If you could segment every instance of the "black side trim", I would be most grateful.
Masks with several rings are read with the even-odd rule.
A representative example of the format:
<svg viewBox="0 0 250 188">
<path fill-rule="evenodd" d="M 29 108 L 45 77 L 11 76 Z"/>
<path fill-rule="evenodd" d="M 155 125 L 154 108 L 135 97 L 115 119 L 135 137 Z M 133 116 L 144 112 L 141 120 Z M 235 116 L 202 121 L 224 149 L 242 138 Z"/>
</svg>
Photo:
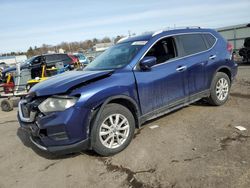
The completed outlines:
<svg viewBox="0 0 250 188">
<path fill-rule="evenodd" d="M 210 91 L 208 90 L 204 90 L 206 91 L 203 91 L 185 98 L 181 99 L 170 104 L 162 107 L 146 114 L 145 114 L 139 118 L 142 125 L 145 122 L 149 120 L 154 119 L 161 116 L 169 113 L 180 108 L 184 107 L 201 99 L 202 98 L 207 97 L 210 95 Z"/>
</svg>

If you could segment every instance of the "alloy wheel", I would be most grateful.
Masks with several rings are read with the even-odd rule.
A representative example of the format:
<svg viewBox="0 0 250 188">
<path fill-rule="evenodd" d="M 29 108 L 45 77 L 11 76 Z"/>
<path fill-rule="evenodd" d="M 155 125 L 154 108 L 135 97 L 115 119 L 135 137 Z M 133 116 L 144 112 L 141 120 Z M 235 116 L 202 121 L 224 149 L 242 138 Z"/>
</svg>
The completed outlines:
<svg viewBox="0 0 250 188">
<path fill-rule="evenodd" d="M 127 118 L 121 114 L 113 114 L 109 116 L 102 122 L 99 132 L 99 137 L 102 144 L 106 147 L 110 149 L 112 149 L 120 147 L 127 139 L 129 135 L 130 127 L 129 123 Z"/>
<path fill-rule="evenodd" d="M 218 99 L 218 100 L 222 101 L 226 99 L 228 95 L 229 90 L 229 86 L 228 81 L 224 78 L 220 78 L 217 83 L 216 86 L 216 95 Z"/>
</svg>

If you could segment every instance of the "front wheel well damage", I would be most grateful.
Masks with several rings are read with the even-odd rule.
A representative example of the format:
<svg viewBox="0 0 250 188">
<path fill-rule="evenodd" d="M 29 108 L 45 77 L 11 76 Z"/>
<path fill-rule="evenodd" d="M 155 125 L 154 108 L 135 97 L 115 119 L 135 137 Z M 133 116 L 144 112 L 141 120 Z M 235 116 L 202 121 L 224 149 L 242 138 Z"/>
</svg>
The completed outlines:
<svg viewBox="0 0 250 188">
<path fill-rule="evenodd" d="M 130 110 L 134 117 L 136 124 L 136 128 L 140 128 L 139 117 L 139 115 L 140 113 L 138 108 L 135 103 L 129 100 L 130 99 L 123 98 L 117 97 L 119 98 L 112 98 L 106 101 L 93 109 L 92 110 L 90 121 L 90 132 L 94 123 L 96 123 L 96 121 L 95 121 L 100 115 L 103 109 L 107 104 L 114 103 L 122 105 Z"/>
<path fill-rule="evenodd" d="M 140 128 L 140 124 L 139 117 L 140 113 L 138 107 L 132 102 L 128 99 L 120 98 L 115 98 L 110 100 L 109 100 L 92 109 L 91 112 L 90 119 L 89 117 L 89 122 L 88 133 L 90 137 L 91 135 L 92 129 L 94 124 L 98 122 L 97 121 L 99 117 L 102 112 L 103 109 L 107 104 L 114 103 L 122 105 L 129 109 L 133 115 L 135 120 L 135 127 L 139 129 Z M 93 148 L 92 147 L 92 145 L 90 141 L 90 145 L 89 149 Z"/>
<path fill-rule="evenodd" d="M 120 98 L 116 98 L 118 99 L 114 99 L 108 102 L 108 104 L 113 103 L 119 104 L 126 107 L 127 108 L 128 108 L 133 115 L 136 123 L 136 128 L 139 128 L 140 127 L 138 119 L 139 115 L 139 113 L 137 107 L 133 104 L 134 103 L 126 99 Z"/>
</svg>

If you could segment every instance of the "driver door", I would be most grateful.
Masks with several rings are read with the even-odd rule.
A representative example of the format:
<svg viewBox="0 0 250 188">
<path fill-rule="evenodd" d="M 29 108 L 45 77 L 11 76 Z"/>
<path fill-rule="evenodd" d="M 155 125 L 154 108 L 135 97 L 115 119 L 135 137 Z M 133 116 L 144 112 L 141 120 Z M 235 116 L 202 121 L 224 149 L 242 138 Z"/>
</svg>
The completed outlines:
<svg viewBox="0 0 250 188">
<path fill-rule="evenodd" d="M 182 61 L 176 60 L 177 54 L 175 42 L 173 37 L 167 37 L 159 41 L 149 50 L 145 56 L 153 56 L 157 58 L 157 64 L 150 68 L 152 69 L 146 71 L 139 68 L 133 71 L 136 79 L 138 91 L 139 98 L 142 112 L 142 115 L 148 114 L 151 112 L 156 111 L 167 108 L 171 105 L 182 103 L 185 96 L 184 82 L 185 74 L 185 66 Z"/>
</svg>

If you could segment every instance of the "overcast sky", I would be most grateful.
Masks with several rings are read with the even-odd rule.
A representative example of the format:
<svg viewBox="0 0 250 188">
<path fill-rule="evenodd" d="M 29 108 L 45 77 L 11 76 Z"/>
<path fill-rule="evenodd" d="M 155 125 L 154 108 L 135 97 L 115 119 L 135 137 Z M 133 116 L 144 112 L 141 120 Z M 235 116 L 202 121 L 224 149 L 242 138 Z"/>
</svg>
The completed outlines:
<svg viewBox="0 0 250 188">
<path fill-rule="evenodd" d="M 104 0 L 106 1 L 83 0 L 0 0 L 0 53 L 15 51 L 25 51 L 31 46 L 39 46 L 43 44 L 49 44 L 54 45 L 64 41 L 81 41 L 87 39 L 109 37 L 114 37 L 117 35 L 128 35 L 128 30 L 134 33 L 139 34 L 146 31 L 152 31 L 177 26 L 197 26 L 215 28 L 244 23 L 250 23 L 250 0 L 208 0 L 204 1 L 198 0 L 130 0 Z"/>
</svg>

